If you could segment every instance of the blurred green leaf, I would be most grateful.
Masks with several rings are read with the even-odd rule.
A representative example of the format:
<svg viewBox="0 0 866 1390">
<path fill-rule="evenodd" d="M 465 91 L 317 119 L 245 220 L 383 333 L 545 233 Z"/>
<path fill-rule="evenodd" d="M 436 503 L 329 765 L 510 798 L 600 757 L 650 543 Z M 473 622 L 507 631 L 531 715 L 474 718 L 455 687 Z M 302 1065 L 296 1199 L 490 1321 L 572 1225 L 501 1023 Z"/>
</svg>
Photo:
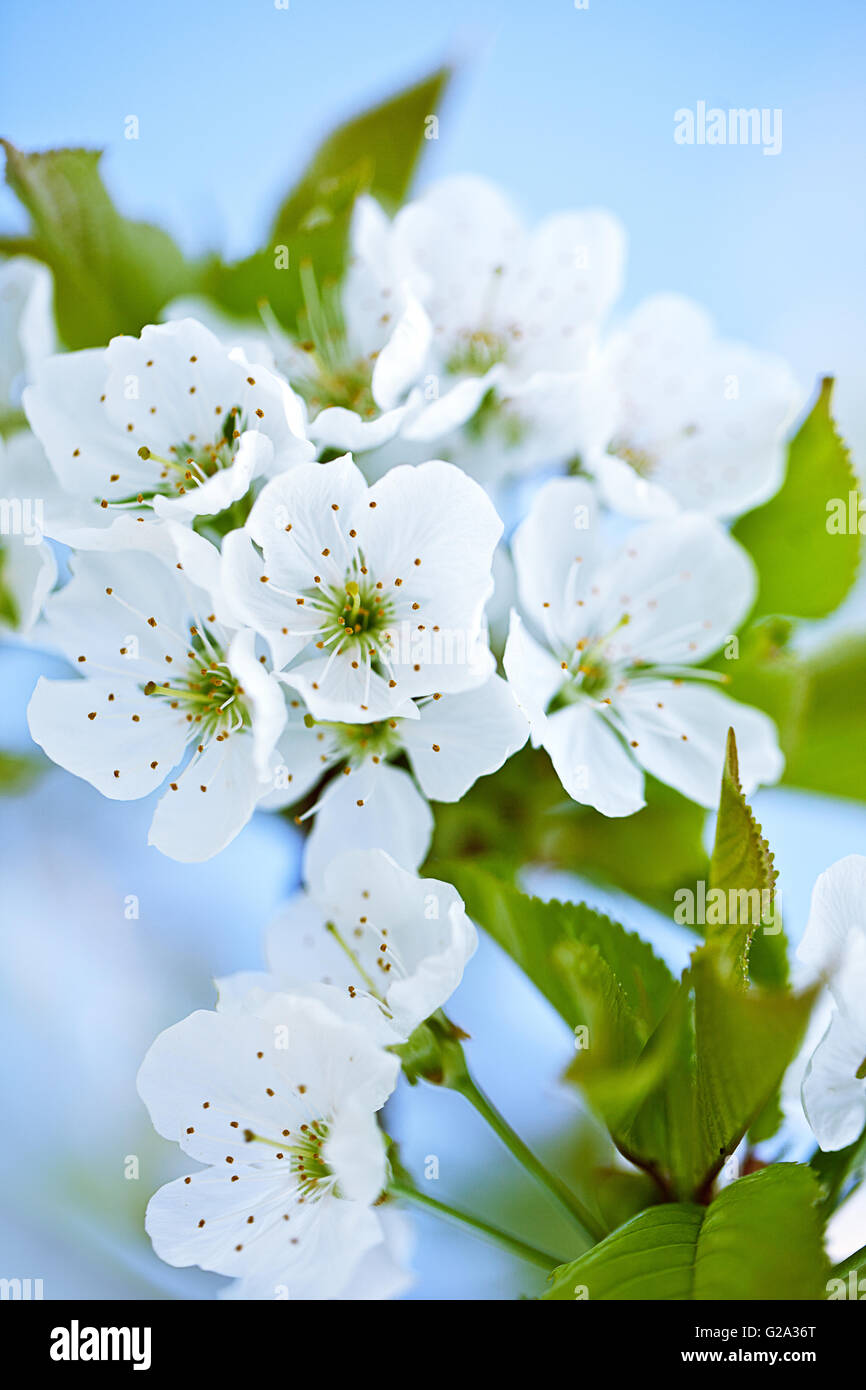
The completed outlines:
<svg viewBox="0 0 866 1390">
<path fill-rule="evenodd" d="M 271 235 L 276 240 L 298 226 L 318 200 L 322 189 L 332 181 L 341 179 L 350 168 L 366 165 L 365 183 L 366 189 L 392 212 L 404 201 L 425 141 L 425 121 L 437 112 L 451 76 L 450 70 L 443 67 L 336 128 L 322 142 L 296 185 L 278 211 Z"/>
<path fill-rule="evenodd" d="M 4 570 L 8 562 L 8 551 L 0 544 L 0 622 L 10 628 L 16 629 L 20 619 L 18 604 L 14 594 L 4 579 Z"/>
<path fill-rule="evenodd" d="M 822 1209 L 829 1217 L 847 1194 L 852 1184 L 866 1176 L 866 1128 L 857 1140 L 842 1149 L 828 1152 L 818 1149 L 811 1158 L 810 1165 L 817 1175 L 822 1191 Z"/>
<path fill-rule="evenodd" d="M 739 660 L 723 663 L 730 680 L 729 691 L 735 698 L 763 709 L 775 720 L 786 759 L 783 783 L 796 787 L 859 800 L 866 800 L 866 706 L 861 695 L 866 686 L 866 634 L 840 638 L 800 656 L 790 648 L 790 624 L 774 619 L 757 624 L 741 636 Z"/>
<path fill-rule="evenodd" d="M 495 778 L 481 778 L 459 803 L 437 805 L 433 858 L 478 860 L 515 869 L 531 863 L 569 870 L 598 882 L 616 885 L 669 915 L 673 908 L 675 891 L 685 883 L 707 877 L 708 863 L 701 836 L 706 817 L 703 809 L 652 778 L 646 778 L 647 805 L 631 817 L 609 818 L 567 799 L 545 751 L 526 748 L 506 762 Z"/>
<path fill-rule="evenodd" d="M 754 617 L 777 614 L 818 619 L 836 610 L 855 582 L 859 559 L 860 539 L 858 532 L 838 534 L 831 532 L 828 505 L 837 500 L 847 509 L 849 493 L 856 491 L 857 482 L 847 449 L 838 434 L 831 414 L 832 378 L 824 378 L 814 408 L 790 443 L 786 478 L 779 492 L 768 503 L 740 518 L 732 534 L 751 552 L 759 570 L 759 589 Z"/>
<path fill-rule="evenodd" d="M 823 1300 L 829 1265 L 823 1250 L 821 1226 L 816 1209 L 817 1183 L 805 1165 L 782 1164 L 769 1167 L 729 1185 L 708 1207 L 689 1204 L 663 1204 L 639 1214 L 578 1259 L 554 1271 L 546 1301 L 673 1300 Z"/>
<path fill-rule="evenodd" d="M 390 209 L 399 204 L 406 194 L 425 139 L 425 118 L 435 114 L 451 73 L 443 68 L 403 91 L 338 127 L 325 139 L 277 213 L 265 248 L 240 262 L 227 266 L 214 262 L 208 270 L 204 291 L 237 317 L 254 317 L 265 302 L 285 329 L 302 337 L 310 337 L 309 324 L 305 320 L 310 292 L 310 271 L 314 281 L 313 293 L 322 301 L 326 318 L 336 314 L 331 295 L 345 268 L 351 218 L 356 198 L 363 192 L 372 193 Z"/>
<path fill-rule="evenodd" d="M 15 794 L 26 788 L 36 777 L 40 770 L 40 763 L 36 758 L 25 755 L 15 754 L 0 750 L 0 794 Z"/>
<path fill-rule="evenodd" d="M 60 149 L 39 153 L 22 153 L 5 140 L 6 181 L 30 214 L 33 234 L 25 249 L 48 265 L 54 274 L 56 311 L 59 332 L 68 349 L 102 346 L 119 333 L 137 334 L 145 324 L 158 321 L 160 311 L 169 300 L 196 287 L 198 274 L 166 232 L 150 224 L 125 219 L 116 209 L 100 177 L 101 151 L 81 149 Z"/>
</svg>

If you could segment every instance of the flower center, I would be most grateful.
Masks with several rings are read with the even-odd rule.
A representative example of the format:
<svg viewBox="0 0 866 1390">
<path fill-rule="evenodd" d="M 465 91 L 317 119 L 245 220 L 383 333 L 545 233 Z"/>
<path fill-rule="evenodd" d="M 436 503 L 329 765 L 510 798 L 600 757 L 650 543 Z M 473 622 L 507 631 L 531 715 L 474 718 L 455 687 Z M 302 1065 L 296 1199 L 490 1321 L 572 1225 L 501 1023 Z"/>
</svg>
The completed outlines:
<svg viewBox="0 0 866 1390">
<path fill-rule="evenodd" d="M 168 701 L 172 708 L 183 711 L 188 722 L 204 735 L 222 740 L 231 732 L 251 726 L 251 716 L 244 699 L 244 690 L 226 663 L 222 651 L 209 635 L 204 638 L 193 628 L 193 645 L 189 653 L 190 663 L 183 675 L 178 679 L 160 684 L 154 681 L 147 682 L 142 689 L 145 695 Z"/>
<path fill-rule="evenodd" d="M 330 723 L 324 725 L 333 736 L 342 754 L 352 763 L 359 763 L 368 757 L 384 760 L 398 751 L 400 744 L 395 732 L 397 725 L 397 720 L 384 720 L 365 724 Z"/>
<path fill-rule="evenodd" d="M 382 656 L 382 649 L 390 647 L 393 639 L 390 630 L 397 616 L 394 596 L 385 591 L 384 585 L 364 574 L 363 557 L 358 556 L 353 562 L 343 586 L 332 585 L 306 591 L 306 595 L 322 613 L 321 637 L 317 644 L 320 649 L 337 644 L 335 650 L 344 653 L 353 651 L 361 661 L 372 661 Z"/>
<path fill-rule="evenodd" d="M 330 363 L 321 359 L 315 352 L 314 345 L 309 343 L 304 345 L 310 353 L 310 376 L 297 379 L 298 388 L 309 406 L 318 411 L 330 407 L 339 407 L 347 409 L 366 419 L 376 416 L 378 408 L 372 394 L 371 383 L 372 377 L 371 364 L 364 359 L 346 363 Z"/>
<path fill-rule="evenodd" d="M 139 457 L 145 461 L 150 460 L 160 469 L 155 493 L 182 495 L 202 485 L 210 478 L 233 464 L 237 450 L 237 442 L 246 426 L 241 418 L 240 407 L 234 405 L 223 415 L 221 427 L 212 442 L 201 443 L 193 436 L 169 448 L 169 458 L 155 454 L 147 445 L 138 450 Z"/>
<path fill-rule="evenodd" d="M 451 374 L 481 376 L 494 366 L 507 360 L 508 353 L 508 342 L 504 335 L 487 329 L 461 330 L 446 363 L 446 370 Z"/>
<path fill-rule="evenodd" d="M 592 637 L 580 638 L 572 651 L 566 653 L 561 663 L 563 674 L 563 685 L 554 697 L 548 712 L 552 713 L 572 703 L 582 695 L 598 700 L 611 687 L 617 674 L 616 663 L 610 659 L 607 648 L 612 637 L 630 621 L 630 615 L 625 612 L 609 633 Z"/>
<path fill-rule="evenodd" d="M 256 1141 L 275 1148 L 279 1159 L 288 1158 L 290 1172 L 296 1177 L 299 1194 L 298 1201 L 303 1202 L 322 1195 L 333 1186 L 334 1174 L 325 1160 L 323 1151 L 329 1135 L 329 1126 L 324 1120 L 319 1119 L 301 1124 L 295 1131 L 284 1131 L 281 1140 L 275 1140 L 248 1129 L 242 1131 L 246 1142 Z"/>
</svg>

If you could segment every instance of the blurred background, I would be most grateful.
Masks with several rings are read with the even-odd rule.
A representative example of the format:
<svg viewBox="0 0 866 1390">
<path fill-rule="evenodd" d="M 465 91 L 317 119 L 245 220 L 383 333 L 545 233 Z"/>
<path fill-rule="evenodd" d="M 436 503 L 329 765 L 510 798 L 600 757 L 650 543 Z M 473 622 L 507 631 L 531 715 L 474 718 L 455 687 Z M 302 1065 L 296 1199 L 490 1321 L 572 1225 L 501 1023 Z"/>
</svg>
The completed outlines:
<svg viewBox="0 0 866 1390">
<path fill-rule="evenodd" d="M 864 350 L 864 8 L 855 0 L 700 3 L 575 0 L 440 0 L 434 5 L 394 0 L 185 0 L 141 0 L 132 8 L 95 0 L 83 6 L 35 0 L 7 13 L 0 131 L 24 150 L 67 144 L 105 147 L 105 180 L 124 213 L 164 224 L 187 251 L 241 256 L 257 247 L 279 201 L 328 127 L 447 60 L 458 67 L 418 181 L 470 170 L 502 183 L 531 220 L 560 208 L 604 204 L 624 221 L 631 245 L 623 311 L 654 290 L 678 290 L 705 303 L 726 335 L 787 356 L 806 389 L 823 372 L 837 375 L 836 414 L 857 461 L 866 456 L 866 354 Z M 112 803 L 57 769 L 0 801 L 0 1086 L 6 1123 L 0 1153 L 0 1276 L 43 1278 L 45 1297 L 211 1297 L 224 1281 L 196 1270 L 172 1270 L 153 1257 L 140 1223 L 148 1195 L 183 1168 L 173 1147 L 154 1136 L 133 1086 L 138 1063 L 159 1029 L 213 1000 L 212 976 L 261 964 L 261 931 L 297 874 L 298 840 L 287 822 L 260 814 L 224 854 L 202 867 L 173 864 L 145 845 L 151 805 Z M 469 1051 L 479 1079 L 524 1136 L 568 1164 L 591 1133 L 575 1123 L 578 1102 L 558 1081 L 573 1045 L 567 1030 L 494 945 L 484 943 L 450 1012 L 474 1036 Z M 437 1155 L 440 1196 L 470 1205 L 555 1249 L 556 1222 L 457 1097 L 419 1089 L 396 1100 L 389 1120 L 410 1169 Z M 755 797 L 755 812 L 776 852 L 791 940 L 803 930 L 814 877 L 836 858 L 866 849 L 866 806 L 777 788 Z M 416 1217 L 415 1284 L 408 1297 L 473 1299 L 537 1292 L 538 1275 L 461 1234 Z M 782 109 L 782 153 L 767 157 L 759 147 L 682 147 L 673 141 L 674 112 L 703 100 L 710 106 Z M 9 643 L 0 649 L 0 748 L 29 750 L 24 710 L 38 673 L 61 673 L 54 660 Z M 683 963 L 689 943 L 653 912 L 572 882 L 542 880 L 539 891 L 588 896 L 649 936 L 673 963 Z M 864 1242 L 866 1219 L 850 1211 L 835 1238 L 848 1249 Z M 1 230 L 24 229 L 22 210 L 5 188 L 0 193 Z M 806 1137 L 794 1124 L 783 1138 L 787 1154 L 802 1153 Z M 836 622 L 863 623 L 862 590 Z M 123 138 L 128 116 L 139 118 L 140 139 Z"/>
</svg>

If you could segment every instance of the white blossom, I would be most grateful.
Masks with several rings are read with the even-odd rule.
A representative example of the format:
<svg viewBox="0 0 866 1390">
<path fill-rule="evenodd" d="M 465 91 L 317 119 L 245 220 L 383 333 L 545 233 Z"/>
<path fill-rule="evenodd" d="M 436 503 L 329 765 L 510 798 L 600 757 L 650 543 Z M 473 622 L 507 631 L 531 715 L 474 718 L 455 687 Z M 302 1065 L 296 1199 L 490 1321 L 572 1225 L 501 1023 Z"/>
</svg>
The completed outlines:
<svg viewBox="0 0 866 1390">
<path fill-rule="evenodd" d="M 392 1290 L 395 1284 L 387 1232 L 374 1205 L 387 1183 L 385 1144 L 375 1116 L 396 1085 L 399 1060 L 375 1044 L 364 1030 L 347 1023 L 316 999 L 277 993 L 262 996 L 248 1008 L 218 1012 L 198 1011 L 159 1035 L 138 1072 L 138 1088 L 158 1132 L 177 1143 L 193 1159 L 207 1166 L 162 1187 L 149 1202 L 145 1225 L 158 1255 L 172 1265 L 196 1265 L 238 1279 L 229 1296 L 258 1299 L 329 1299 L 347 1297 L 366 1262 L 379 1251 L 379 1278 Z"/>
<path fill-rule="evenodd" d="M 644 770 L 708 809 L 717 804 L 728 727 L 735 728 L 744 789 L 777 779 L 783 766 L 774 725 L 764 713 L 738 703 L 707 684 L 713 675 L 697 667 L 733 635 L 751 606 L 756 588 L 753 566 L 746 552 L 711 518 L 693 513 L 635 528 L 621 548 L 609 553 L 600 527 L 593 490 L 583 479 L 554 479 L 541 489 L 516 533 L 513 546 L 524 622 L 515 611 L 503 662 L 513 690 L 530 721 L 532 742 L 545 747 L 569 796 L 610 816 L 630 815 L 643 805 Z"/>
<path fill-rule="evenodd" d="M 173 569 L 151 554 L 92 552 L 72 557 L 72 580 L 47 603 L 45 630 L 81 675 L 65 680 L 39 679 L 27 712 L 31 733 L 50 758 L 115 800 L 138 799 L 169 782 L 155 810 L 148 840 L 170 857 L 187 861 L 205 860 L 224 848 L 249 819 L 259 799 L 270 790 L 273 780 L 273 751 L 285 721 L 285 700 L 280 685 L 258 659 L 252 630 L 227 627 L 213 607 L 211 596 L 194 583 L 180 563 Z M 208 567 L 210 544 L 191 533 L 187 556 L 204 549 L 203 573 Z"/>
<path fill-rule="evenodd" d="M 414 697 L 469 689 L 485 682 L 494 668 L 484 629 L 484 606 L 492 588 L 491 562 L 503 526 L 483 490 L 456 467 L 434 460 L 416 468 L 397 468 L 369 489 L 350 456 L 327 463 L 302 465 L 271 481 L 257 498 L 244 529 L 227 535 L 223 546 L 224 586 L 247 623 L 268 639 L 276 667 L 285 671 L 284 680 L 302 695 L 314 718 L 364 724 L 392 716 L 418 718 Z"/>
<path fill-rule="evenodd" d="M 641 518 L 669 516 L 681 509 L 703 511 L 731 518 L 766 501 L 778 488 L 784 475 L 787 434 L 803 402 L 803 393 L 783 360 L 717 337 L 708 315 L 696 304 L 678 295 L 657 295 L 645 301 L 604 347 L 590 390 L 596 407 L 584 437 L 584 462 L 598 476 L 607 503 L 630 516 Z"/>
</svg>

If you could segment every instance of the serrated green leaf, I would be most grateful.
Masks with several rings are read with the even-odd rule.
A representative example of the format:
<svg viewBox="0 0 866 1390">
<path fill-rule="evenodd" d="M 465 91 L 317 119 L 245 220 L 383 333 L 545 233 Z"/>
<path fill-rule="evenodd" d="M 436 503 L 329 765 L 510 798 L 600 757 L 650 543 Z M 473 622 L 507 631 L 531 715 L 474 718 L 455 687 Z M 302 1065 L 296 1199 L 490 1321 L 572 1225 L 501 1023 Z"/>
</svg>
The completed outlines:
<svg viewBox="0 0 866 1390">
<path fill-rule="evenodd" d="M 680 1203 L 659 1205 L 639 1214 L 578 1259 L 555 1270 L 543 1299 L 557 1301 L 659 1300 L 664 1301 L 749 1300 L 813 1301 L 824 1298 L 828 1268 L 816 1207 L 817 1183 L 807 1166 L 781 1163 L 741 1179 L 724 1189 L 709 1207 Z"/>
<path fill-rule="evenodd" d="M 621 1150 L 641 1166 L 664 1176 L 675 1196 L 682 1198 L 707 1195 L 718 1172 L 752 1125 L 762 1117 L 802 1039 L 814 999 L 813 991 L 799 996 L 745 989 L 720 964 L 716 951 L 705 946 L 696 952 L 683 984 L 692 1008 L 681 1009 L 679 1041 L 660 1086 L 648 1096 L 627 1128 L 613 1136 Z"/>
<path fill-rule="evenodd" d="M 100 346 L 119 333 L 137 334 L 145 324 L 156 322 L 164 305 L 178 294 L 192 292 L 197 286 L 197 273 L 168 234 L 156 226 L 124 218 L 116 209 L 105 188 L 100 172 L 101 151 L 82 149 L 59 149 L 38 153 L 23 153 L 4 140 L 7 182 L 28 211 L 33 228 L 27 251 L 47 264 L 54 274 L 56 315 L 60 334 L 69 349 Z"/>
<path fill-rule="evenodd" d="M 665 1012 L 677 985 L 666 966 L 639 936 L 583 904 L 543 901 L 525 894 L 476 865 L 447 862 L 435 865 L 437 875 L 453 883 L 464 899 L 470 916 L 490 933 L 511 956 L 572 1028 L 587 1022 L 587 1001 L 590 977 L 593 993 L 605 987 L 601 980 L 613 981 L 645 1041 Z M 602 973 L 599 960 L 608 974 Z"/>
<path fill-rule="evenodd" d="M 768 503 L 740 518 L 733 530 L 734 537 L 751 552 L 759 571 L 759 589 L 754 616 L 780 614 L 804 618 L 820 618 L 836 610 L 856 580 L 861 539 L 857 533 L 833 534 L 829 528 L 829 504 L 842 501 L 847 509 L 849 494 L 857 490 L 857 482 L 846 447 L 838 434 L 831 414 L 832 378 L 823 379 L 814 408 L 790 443 L 786 478 L 779 492 Z"/>
<path fill-rule="evenodd" d="M 707 925 L 707 941 L 720 941 L 743 982 L 747 981 L 750 943 L 758 926 L 769 926 L 775 931 L 773 916 L 774 891 L 777 874 L 769 847 L 745 799 L 740 782 L 736 738 L 733 730 L 729 728 L 714 845 L 710 867 L 710 889 L 722 892 L 726 906 L 724 925 Z"/>
</svg>

